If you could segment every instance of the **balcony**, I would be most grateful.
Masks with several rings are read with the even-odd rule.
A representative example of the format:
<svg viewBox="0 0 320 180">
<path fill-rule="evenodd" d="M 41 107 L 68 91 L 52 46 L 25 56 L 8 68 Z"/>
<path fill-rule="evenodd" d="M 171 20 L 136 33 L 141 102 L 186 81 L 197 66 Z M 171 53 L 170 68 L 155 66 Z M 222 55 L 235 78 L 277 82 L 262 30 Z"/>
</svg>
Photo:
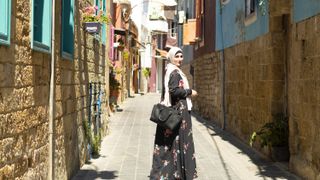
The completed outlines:
<svg viewBox="0 0 320 180">
<path fill-rule="evenodd" d="M 189 45 L 195 43 L 197 38 L 196 37 L 196 28 L 197 30 L 196 23 L 196 19 L 188 19 L 187 24 L 186 22 L 183 26 L 184 31 L 183 32 L 183 44 L 185 45 Z"/>
<path fill-rule="evenodd" d="M 160 20 L 149 20 L 148 23 L 148 27 L 149 31 L 164 32 L 166 32 L 167 34 L 168 30 L 168 24 L 166 20 L 162 20 L 158 19 Z"/>
</svg>

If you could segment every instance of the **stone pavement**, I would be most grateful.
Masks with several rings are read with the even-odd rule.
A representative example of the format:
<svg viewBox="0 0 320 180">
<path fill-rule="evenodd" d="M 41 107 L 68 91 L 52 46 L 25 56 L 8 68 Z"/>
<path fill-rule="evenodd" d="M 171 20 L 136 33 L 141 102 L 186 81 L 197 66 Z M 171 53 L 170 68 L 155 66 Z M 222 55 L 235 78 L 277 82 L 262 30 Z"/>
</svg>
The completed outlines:
<svg viewBox="0 0 320 180">
<path fill-rule="evenodd" d="M 145 95 L 137 95 L 133 98 L 129 98 L 120 106 L 124 111 L 115 113 L 111 116 L 110 125 L 110 133 L 103 140 L 101 150 L 101 155 L 99 158 L 90 160 L 89 164 L 84 165 L 74 177 L 73 180 L 108 179 L 131 180 L 147 180 L 151 166 L 153 146 L 156 125 L 149 120 L 152 107 L 160 98 L 160 94 L 147 94 Z M 264 179 L 300 179 L 284 169 L 284 165 L 264 160 L 247 146 L 228 133 L 219 129 L 211 122 L 205 120 L 194 113 L 192 118 L 193 124 L 193 128 L 199 180 L 247 180 Z"/>
</svg>

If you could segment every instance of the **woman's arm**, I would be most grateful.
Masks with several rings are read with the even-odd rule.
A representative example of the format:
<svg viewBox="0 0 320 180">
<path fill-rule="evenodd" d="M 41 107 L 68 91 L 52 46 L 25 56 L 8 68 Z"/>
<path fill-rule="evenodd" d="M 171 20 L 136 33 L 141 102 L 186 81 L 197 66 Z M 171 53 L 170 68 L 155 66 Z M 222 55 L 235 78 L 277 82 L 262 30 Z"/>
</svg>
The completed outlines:
<svg viewBox="0 0 320 180">
<path fill-rule="evenodd" d="M 179 98 L 185 98 L 193 93 L 191 89 L 184 89 L 183 87 L 183 83 L 181 75 L 176 71 L 178 70 L 174 70 L 170 75 L 169 83 L 168 84 L 169 88 L 169 92 L 172 97 Z"/>
</svg>

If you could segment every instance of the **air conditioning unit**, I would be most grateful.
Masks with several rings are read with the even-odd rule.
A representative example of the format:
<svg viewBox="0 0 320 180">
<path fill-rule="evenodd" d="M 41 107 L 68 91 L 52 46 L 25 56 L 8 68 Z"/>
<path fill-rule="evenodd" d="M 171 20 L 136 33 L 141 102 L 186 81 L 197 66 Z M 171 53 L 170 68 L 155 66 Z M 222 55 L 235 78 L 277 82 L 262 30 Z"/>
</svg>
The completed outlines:
<svg viewBox="0 0 320 180">
<path fill-rule="evenodd" d="M 185 12 L 182 10 L 178 12 L 178 24 L 183 24 L 184 22 L 185 16 Z"/>
</svg>

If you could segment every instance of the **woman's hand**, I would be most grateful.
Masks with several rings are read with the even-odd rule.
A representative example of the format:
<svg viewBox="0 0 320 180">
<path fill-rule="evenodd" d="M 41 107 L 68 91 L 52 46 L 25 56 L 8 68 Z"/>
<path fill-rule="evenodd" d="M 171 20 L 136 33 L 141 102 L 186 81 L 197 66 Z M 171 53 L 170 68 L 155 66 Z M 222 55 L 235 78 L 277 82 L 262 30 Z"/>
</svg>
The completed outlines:
<svg viewBox="0 0 320 180">
<path fill-rule="evenodd" d="M 192 89 L 192 93 L 191 96 L 193 97 L 198 95 L 197 91 L 196 91 Z"/>
</svg>

